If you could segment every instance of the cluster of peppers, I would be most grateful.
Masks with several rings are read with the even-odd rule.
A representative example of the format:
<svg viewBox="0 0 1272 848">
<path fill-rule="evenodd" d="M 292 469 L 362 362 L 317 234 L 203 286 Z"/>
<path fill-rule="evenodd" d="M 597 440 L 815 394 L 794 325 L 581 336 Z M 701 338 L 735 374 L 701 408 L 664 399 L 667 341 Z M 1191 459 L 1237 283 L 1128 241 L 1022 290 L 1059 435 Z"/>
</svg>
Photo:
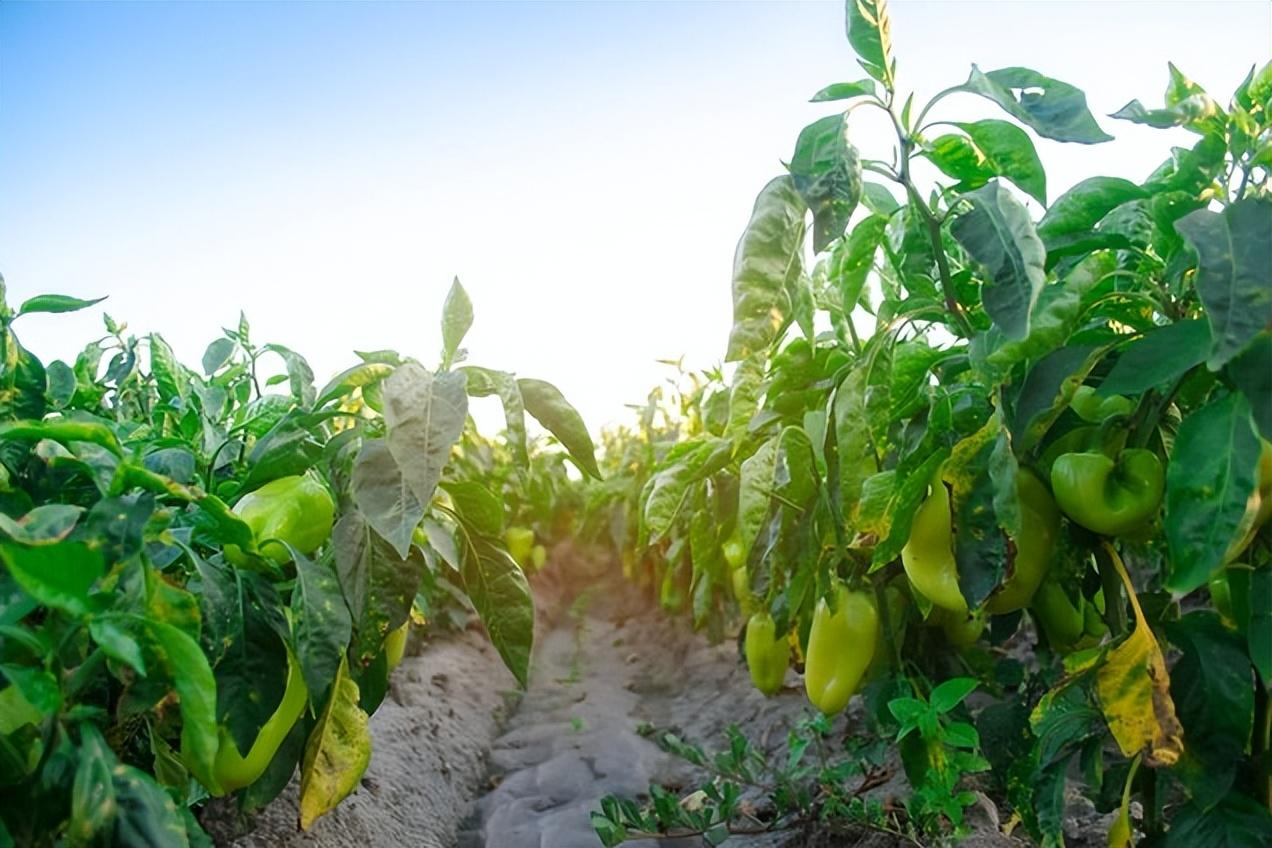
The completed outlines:
<svg viewBox="0 0 1272 848">
<path fill-rule="evenodd" d="M 914 518 L 911 535 L 900 557 L 911 590 L 932 606 L 929 623 L 940 625 L 949 644 L 959 649 L 973 644 L 984 630 L 987 615 L 1002 615 L 1029 608 L 1051 648 L 1064 652 L 1098 643 L 1107 633 L 1102 590 L 1089 597 L 1071 595 L 1049 571 L 1060 532 L 1062 514 L 1075 524 L 1103 536 L 1128 536 L 1141 530 L 1157 516 L 1164 495 L 1165 475 L 1162 460 L 1150 449 L 1124 447 L 1125 430 L 1119 425 L 1136 410 L 1130 398 L 1100 395 L 1091 386 L 1077 388 L 1069 406 L 1087 424 L 1064 435 L 1040 458 L 1051 487 L 1030 469 L 1020 467 L 1015 478 L 1022 530 L 1014 542 L 1008 576 L 979 610 L 970 610 L 960 589 L 955 557 L 950 496 L 939 470 Z M 808 637 L 804 679 L 809 702 L 829 716 L 843 710 L 875 659 L 880 633 L 880 615 L 873 592 L 855 591 L 838 582 L 832 590 L 833 601 L 819 600 Z M 734 592 L 748 620 L 745 637 L 745 656 L 755 687 L 768 696 L 780 691 L 787 673 L 792 640 L 776 632 L 774 620 L 766 611 L 752 612 L 745 551 L 735 537 L 723 544 L 724 557 L 731 567 Z M 1236 560 L 1272 515 L 1272 444 L 1265 441 L 1260 461 L 1258 490 L 1250 502 L 1242 531 L 1225 558 L 1228 565 Z M 1225 568 L 1210 580 L 1210 591 L 1221 614 L 1232 619 Z"/>
</svg>

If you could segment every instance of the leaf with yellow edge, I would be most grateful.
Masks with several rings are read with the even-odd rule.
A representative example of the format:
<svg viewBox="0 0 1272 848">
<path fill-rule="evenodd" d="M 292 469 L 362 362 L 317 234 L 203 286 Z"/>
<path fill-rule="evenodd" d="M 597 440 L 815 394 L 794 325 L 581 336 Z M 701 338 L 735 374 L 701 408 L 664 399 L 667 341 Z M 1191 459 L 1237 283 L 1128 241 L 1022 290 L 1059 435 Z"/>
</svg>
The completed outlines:
<svg viewBox="0 0 1272 848">
<path fill-rule="evenodd" d="M 370 761 L 371 747 L 367 715 L 359 706 L 360 691 L 357 685 L 348 675 L 347 660 L 342 656 L 336 679 L 332 685 L 328 700 L 306 744 L 302 765 L 300 796 L 300 827 L 305 831 L 320 817 L 336 807 L 358 784 Z"/>
<path fill-rule="evenodd" d="M 1096 691 L 1109 728 L 1123 754 L 1129 758 L 1143 752 L 1145 764 L 1151 766 L 1170 766 L 1177 762 L 1183 750 L 1182 727 L 1177 718 L 1170 692 L 1170 681 L 1161 650 L 1148 625 L 1122 561 L 1113 547 L 1106 541 L 1103 546 L 1127 589 L 1136 621 L 1135 629 L 1123 643 L 1110 651 L 1097 672 Z"/>
</svg>

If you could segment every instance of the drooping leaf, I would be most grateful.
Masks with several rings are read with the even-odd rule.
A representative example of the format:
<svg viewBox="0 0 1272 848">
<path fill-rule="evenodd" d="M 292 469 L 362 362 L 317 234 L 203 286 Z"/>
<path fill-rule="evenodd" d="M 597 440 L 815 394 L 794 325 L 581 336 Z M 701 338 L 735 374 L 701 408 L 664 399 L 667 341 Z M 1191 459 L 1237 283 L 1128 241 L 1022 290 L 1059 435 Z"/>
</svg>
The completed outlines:
<svg viewBox="0 0 1272 848">
<path fill-rule="evenodd" d="M 1206 810 L 1219 802 L 1232 786 L 1254 720 L 1254 697 L 1251 672 L 1243 641 L 1239 635 L 1226 629 L 1213 612 L 1194 611 L 1167 625 L 1167 634 L 1171 642 L 1184 652 L 1171 671 L 1171 691 L 1184 731 L 1184 753 L 1175 770 L 1188 787 L 1194 802 Z"/>
<path fill-rule="evenodd" d="M 426 508 L 408 484 L 387 443 L 382 439 L 366 439 L 354 462 L 351 491 L 358 508 L 377 533 L 391 545 L 401 558 L 405 558 L 410 547 L 412 534 L 423 518 Z"/>
<path fill-rule="evenodd" d="M 352 634 L 352 621 L 342 593 L 338 577 L 329 562 L 315 562 L 292 548 L 297 575 L 291 598 L 291 605 L 296 656 L 304 676 L 311 705 L 324 703 L 332 680 L 336 678 Z"/>
<path fill-rule="evenodd" d="M 873 214 L 855 226 L 849 236 L 838 245 L 832 254 L 829 264 L 829 280 L 838 288 L 844 316 L 850 316 L 861 297 L 861 293 L 874 266 L 874 261 L 886 229 L 887 219 Z"/>
<path fill-rule="evenodd" d="M 987 277 L 982 287 L 982 299 L 986 313 L 1009 339 L 1022 339 L 1028 335 L 1030 314 L 1045 281 L 1045 250 L 1025 209 L 998 181 L 963 196 L 973 205 L 971 211 L 959 216 L 951 226 L 951 232 L 973 258 L 984 267 Z"/>
<path fill-rule="evenodd" d="M 594 443 L 581 416 L 554 385 L 542 380 L 523 378 L 517 380 L 526 411 L 553 434 L 560 441 L 583 472 L 598 480 L 602 477 L 596 464 Z"/>
<path fill-rule="evenodd" d="M 414 548 L 404 559 L 373 529 L 358 509 L 345 511 L 333 529 L 332 540 L 339 582 L 352 617 L 354 637 L 350 655 L 361 667 L 371 663 L 380 652 L 386 635 L 405 621 L 422 579 L 424 565 Z"/>
<path fill-rule="evenodd" d="M 480 397 L 495 395 L 499 397 L 504 410 L 507 442 L 511 453 L 519 468 L 528 468 L 529 464 L 525 418 L 525 405 L 516 379 L 511 373 L 472 366 L 464 366 L 461 370 L 468 378 L 468 391 L 471 396 Z"/>
<path fill-rule="evenodd" d="M 772 180 L 758 195 L 751 217 L 735 252 L 733 267 L 733 325 L 728 344 L 726 361 L 739 361 L 757 352 L 767 350 L 791 319 L 790 281 L 803 274 L 803 249 L 807 206 L 797 190 L 792 176 L 786 175 Z"/>
<path fill-rule="evenodd" d="M 973 65 L 971 75 L 963 88 L 992 100 L 1014 117 L 1030 127 L 1041 136 L 1062 142 L 1095 143 L 1109 141 L 1113 137 L 1102 131 L 1086 104 L 1085 96 L 1080 89 L 1027 68 L 1015 67 L 986 72 Z"/>
<path fill-rule="evenodd" d="M 1119 557 L 1110 549 L 1110 555 L 1126 589 L 1135 616 L 1135 629 L 1121 644 L 1109 652 L 1097 669 L 1096 688 L 1102 710 L 1111 732 L 1124 756 L 1131 757 L 1142 753 L 1150 766 L 1172 766 L 1178 761 L 1183 749 L 1182 729 L 1177 718 L 1170 690 L 1171 681 L 1162 652 L 1144 615 L 1134 588 Z"/>
<path fill-rule="evenodd" d="M 368 716 L 359 706 L 359 687 L 349 676 L 346 661 L 342 658 L 337 674 L 331 686 L 331 692 L 306 745 L 301 772 L 299 815 L 301 830 L 308 830 L 317 819 L 334 808 L 357 787 L 371 759 L 371 739 L 368 727 Z"/>
<path fill-rule="evenodd" d="M 1208 361 L 1209 368 L 1216 370 L 1232 359 L 1260 332 L 1272 327 L 1272 199 L 1248 198 L 1228 206 L 1220 213 L 1201 208 L 1176 221 L 1175 228 L 1196 250 L 1199 258 L 1196 286 L 1210 322 L 1213 344 Z"/>
<path fill-rule="evenodd" d="M 1261 445 L 1252 423 L 1249 404 L 1242 395 L 1234 393 L 1200 408 L 1187 417 L 1180 426 L 1167 468 L 1164 524 L 1169 553 L 1165 585 L 1172 591 L 1183 595 L 1201 586 L 1226 559 L 1227 551 L 1240 535 L 1248 499 L 1256 491 Z"/>
<path fill-rule="evenodd" d="M 523 688 L 527 685 L 534 627 L 534 608 L 529 586 L 524 573 L 506 551 L 484 539 L 472 538 L 463 553 L 462 573 L 465 590 L 482 620 L 493 644 L 508 668 Z"/>
<path fill-rule="evenodd" d="M 814 250 L 820 252 L 842 235 L 861 196 L 862 186 L 860 158 L 855 147 L 847 139 L 847 122 L 841 113 L 823 118 L 804 128 L 799 135 L 789 168 L 795 187 L 814 216 Z"/>
</svg>

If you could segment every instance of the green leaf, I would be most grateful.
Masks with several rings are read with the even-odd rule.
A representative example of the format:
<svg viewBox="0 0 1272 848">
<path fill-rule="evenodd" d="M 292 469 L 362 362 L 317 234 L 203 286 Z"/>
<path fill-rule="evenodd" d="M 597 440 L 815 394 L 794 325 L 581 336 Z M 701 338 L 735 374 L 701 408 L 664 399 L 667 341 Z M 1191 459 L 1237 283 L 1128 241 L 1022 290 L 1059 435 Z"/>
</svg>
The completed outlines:
<svg viewBox="0 0 1272 848">
<path fill-rule="evenodd" d="M 1171 695 L 1184 730 L 1185 747 L 1183 756 L 1174 770 L 1187 786 L 1195 804 L 1207 810 L 1220 801 L 1231 788 L 1253 725 L 1254 707 L 1252 677 L 1243 639 L 1223 626 L 1217 614 L 1207 611 L 1195 611 L 1165 625 L 1169 640 L 1184 653 L 1171 670 Z"/>
<path fill-rule="evenodd" d="M 361 667 L 369 665 L 380 652 L 385 636 L 405 621 L 422 580 L 424 566 L 414 548 L 406 559 L 401 557 L 372 527 L 358 509 L 344 512 L 333 529 L 332 540 L 339 582 L 354 623 L 354 638 L 349 655 Z"/>
<path fill-rule="evenodd" d="M 453 447 L 460 437 L 467 415 L 468 402 L 466 376 L 455 372 L 432 373 L 417 363 L 407 362 L 397 368 L 384 382 L 384 417 L 387 428 L 387 443 L 406 483 L 420 504 L 426 505 L 430 502 Z"/>
<path fill-rule="evenodd" d="M 395 371 L 394 365 L 384 362 L 368 361 L 354 365 L 332 378 L 319 393 L 313 407 L 318 408 L 357 389 L 362 388 L 383 380 Z"/>
<path fill-rule="evenodd" d="M 1251 661 L 1264 681 L 1272 679 L 1272 568 L 1262 568 L 1251 571 L 1249 591 L 1249 619 L 1247 623 L 1247 647 Z"/>
<path fill-rule="evenodd" d="M 1200 208 L 1176 222 L 1175 228 L 1199 254 L 1196 286 L 1211 325 L 1213 345 L 1208 361 L 1211 370 L 1217 370 L 1239 353 L 1256 334 L 1272 326 L 1272 220 L 1272 200 L 1251 198 L 1234 203 L 1219 213 Z"/>
<path fill-rule="evenodd" d="M 1023 339 L 1028 335 L 1030 314 L 1045 281 L 1045 251 L 1026 210 L 998 181 L 963 196 L 972 206 L 971 211 L 959 216 L 951 226 L 951 232 L 973 258 L 984 267 L 988 277 L 982 288 L 982 299 L 986 313 L 1009 339 Z"/>
<path fill-rule="evenodd" d="M 873 95 L 876 90 L 875 81 L 868 79 L 863 79 L 853 82 L 832 84 L 820 90 L 811 98 L 810 102 L 820 102 L 835 101 Z"/>
<path fill-rule="evenodd" d="M 839 288 L 840 300 L 845 316 L 851 315 L 861 296 L 862 291 L 874 266 L 874 261 L 886 229 L 887 219 L 873 214 L 859 223 L 847 238 L 838 244 L 832 254 L 829 266 L 829 280 Z"/>
<path fill-rule="evenodd" d="M 422 503 L 408 484 L 386 441 L 382 439 L 366 439 L 353 464 L 351 492 L 359 510 L 379 535 L 390 544 L 401 558 L 405 558 L 410 548 L 412 535 L 425 514 L 426 504 Z"/>
<path fill-rule="evenodd" d="M 893 60 L 891 54 L 890 20 L 886 0 L 846 0 L 845 5 L 846 18 L 845 23 L 847 39 L 859 58 L 861 66 L 875 79 L 891 90 L 893 86 Z"/>
<path fill-rule="evenodd" d="M 737 529 L 744 549 L 749 551 L 754 544 L 768 516 L 771 499 L 774 490 L 778 448 L 780 434 L 765 441 L 752 455 L 741 463 L 738 499 Z"/>
<path fill-rule="evenodd" d="M 792 281 L 804 273 L 803 263 L 806 205 L 796 188 L 792 176 L 786 175 L 773 180 L 759 193 L 750 219 L 735 252 L 732 277 L 733 321 L 726 357 L 726 361 L 738 361 L 768 348 L 791 320 L 790 290 Z"/>
<path fill-rule="evenodd" d="M 985 163 L 993 174 L 1007 178 L 1045 206 L 1046 200 L 1046 176 L 1041 162 L 1027 133 L 1014 125 L 1005 121 L 989 119 L 975 122 L 954 124 L 966 133 L 984 155 Z"/>
<path fill-rule="evenodd" d="M 316 392 L 313 381 L 314 374 L 307 360 L 300 354 L 284 346 L 277 344 L 266 344 L 263 349 L 276 353 L 283 358 L 287 373 L 289 388 L 295 401 L 303 407 L 312 407 L 316 398 Z"/>
<path fill-rule="evenodd" d="M 497 395 L 502 403 L 505 417 L 506 441 L 515 461 L 522 470 L 529 467 L 525 418 L 525 404 L 516 379 L 511 373 L 472 366 L 466 366 L 460 369 L 468 378 L 467 392 L 474 397 Z"/>
<path fill-rule="evenodd" d="M 35 313 L 64 313 L 78 311 L 92 306 L 105 300 L 105 297 L 87 300 L 64 295 L 52 294 L 46 294 L 33 297 L 25 301 L 21 306 L 18 312 L 18 316 Z"/>
<path fill-rule="evenodd" d="M 201 362 L 205 374 L 211 376 L 228 362 L 235 351 L 236 343 L 230 338 L 222 337 L 211 342 L 206 349 Z"/>
<path fill-rule="evenodd" d="M 1138 395 L 1152 388 L 1156 388 L 1176 379 L 1192 368 L 1204 361 L 1211 347 L 1210 329 L 1204 319 L 1187 319 L 1149 332 L 1128 344 L 1099 388 L 1099 395 Z"/>
<path fill-rule="evenodd" d="M 498 537 L 503 531 L 505 506 L 502 498 L 478 482 L 462 480 L 460 481 L 445 481 L 440 485 L 450 496 L 457 512 L 468 527 L 485 536 Z"/>
<path fill-rule="evenodd" d="M 874 214 L 885 218 L 890 217 L 892 213 L 899 209 L 900 205 L 890 191 L 881 184 L 870 182 L 863 182 L 862 204 Z"/>
<path fill-rule="evenodd" d="M 933 709 L 940 714 L 947 713 L 959 704 L 978 687 L 979 683 L 976 679 L 963 677 L 947 680 L 933 689 L 929 701 Z"/>
<path fill-rule="evenodd" d="M 1146 191 L 1130 181 L 1118 178 L 1097 176 L 1083 180 L 1056 199 L 1038 225 L 1038 233 L 1048 245 L 1062 235 L 1090 230 L 1111 211 L 1124 203 L 1149 196 Z"/>
<path fill-rule="evenodd" d="M 462 573 L 465 590 L 482 620 L 492 643 L 508 668 L 523 688 L 527 685 L 534 630 L 534 606 L 529 586 L 524 573 L 507 552 L 483 539 L 473 537 L 464 549 Z"/>
<path fill-rule="evenodd" d="M 1027 68 L 1015 67 L 986 72 L 973 65 L 971 75 L 962 88 L 992 100 L 1014 117 L 1030 127 L 1041 136 L 1062 142 L 1097 143 L 1110 141 L 1113 137 L 1103 132 L 1087 107 L 1085 96 L 1080 89 Z"/>
<path fill-rule="evenodd" d="M 84 511 L 84 507 L 67 504 L 45 504 L 32 509 L 16 521 L 8 516 L 0 513 L 0 530 L 15 541 L 25 545 L 46 545 L 60 542 L 70 534 Z"/>
<path fill-rule="evenodd" d="M 1256 491 L 1261 444 L 1252 424 L 1249 404 L 1241 394 L 1231 394 L 1190 414 L 1179 427 L 1167 468 L 1164 524 L 1169 553 L 1165 586 L 1181 596 L 1201 586 L 1222 563 L 1231 544 L 1236 540 L 1250 495 Z"/>
<path fill-rule="evenodd" d="M 296 579 L 291 598 L 291 606 L 296 656 L 305 679 L 311 704 L 325 703 L 330 683 L 337 677 L 340 665 L 352 635 L 352 621 L 343 597 L 338 577 L 328 561 L 316 562 L 291 548 L 296 568 Z"/>
<path fill-rule="evenodd" d="M 454 359 L 460 344 L 473 323 L 473 311 L 471 301 L 456 276 L 444 302 L 442 321 L 443 353 L 443 368 L 447 368 Z"/>
<path fill-rule="evenodd" d="M 847 139 L 847 121 L 841 113 L 823 118 L 806 127 L 800 133 L 789 168 L 795 187 L 814 216 L 814 251 L 820 252 L 842 235 L 860 199 L 862 190 L 861 167 L 858 152 Z"/>
<path fill-rule="evenodd" d="M 1230 361 L 1226 368 L 1229 378 L 1242 392 L 1251 406 L 1255 422 L 1263 438 L 1272 440 L 1272 332 L 1263 332 L 1240 354 Z"/>
<path fill-rule="evenodd" d="M 63 542 L 58 544 L 35 547 L 25 547 L 10 543 L 0 545 L 0 555 L 14 580 L 25 592 L 45 606 L 61 610 L 73 616 L 82 616 L 88 612 L 88 592 L 104 571 L 105 566 L 101 551 L 78 542 Z"/>
<path fill-rule="evenodd" d="M 86 723 L 80 727 L 81 741 L 78 753 L 78 761 L 71 790 L 69 835 L 74 842 L 81 844 L 91 844 L 95 836 L 106 833 L 113 825 L 118 810 L 112 773 L 117 764 L 116 756 L 94 726 Z"/>
<path fill-rule="evenodd" d="M 517 382 L 527 411 L 559 440 L 582 471 L 596 479 L 602 479 L 596 463 L 594 443 L 581 416 L 554 385 L 543 380 L 520 378 Z"/>
<path fill-rule="evenodd" d="M 1197 848 L 1202 845 L 1208 848 L 1263 848 L 1272 843 L 1272 816 L 1265 805 L 1247 796 L 1234 792 L 1225 797 L 1218 805 L 1208 810 L 1194 804 L 1185 805 L 1176 814 L 1162 844 L 1164 848 Z"/>
<path fill-rule="evenodd" d="M 371 739 L 368 727 L 368 716 L 359 706 L 360 693 L 357 684 L 349 677 L 346 660 L 342 657 L 337 675 L 331 686 L 331 693 L 307 742 L 302 765 L 299 802 L 301 830 L 308 830 L 316 819 L 333 809 L 357 787 L 371 759 Z"/>
</svg>

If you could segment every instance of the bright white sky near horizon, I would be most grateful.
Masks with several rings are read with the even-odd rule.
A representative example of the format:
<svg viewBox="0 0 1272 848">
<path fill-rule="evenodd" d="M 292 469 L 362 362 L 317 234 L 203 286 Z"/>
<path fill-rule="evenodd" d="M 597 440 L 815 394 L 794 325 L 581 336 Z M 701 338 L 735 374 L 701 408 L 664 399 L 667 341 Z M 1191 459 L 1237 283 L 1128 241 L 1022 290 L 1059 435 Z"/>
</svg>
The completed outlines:
<svg viewBox="0 0 1272 848">
<path fill-rule="evenodd" d="M 619 420 L 669 371 L 654 360 L 683 356 L 691 368 L 721 360 L 730 324 L 730 260 L 758 189 L 779 171 L 801 127 L 835 108 L 805 101 L 825 84 L 863 77 L 845 40 L 840 3 L 200 4 L 4 4 L 0 11 L 0 266 L 13 304 L 40 292 L 111 297 L 103 306 L 77 315 L 23 317 L 17 333 L 41 359 L 67 359 L 100 332 L 103 307 L 138 333 L 158 331 L 196 368 L 205 345 L 245 309 L 257 340 L 282 342 L 307 356 L 321 381 L 355 361 L 351 350 L 393 348 L 432 364 L 438 355 L 440 304 L 457 274 L 474 301 L 476 320 L 466 345 L 472 362 L 551 380 L 580 408 L 592 430 Z M 1141 179 L 1190 134 L 1152 130 L 1103 117 L 1135 98 L 1160 106 L 1170 59 L 1223 103 L 1253 64 L 1267 62 L 1272 44 L 1272 5 L 1264 0 L 1189 2 L 922 2 L 893 0 L 891 7 L 900 86 L 925 97 L 967 78 L 969 69 L 1024 65 L 1079 86 L 1114 142 L 1092 147 L 1037 140 L 1052 200 L 1079 179 L 1099 173 Z M 865 155 L 888 158 L 891 130 L 858 111 L 852 130 Z M 961 118 L 1000 115 L 988 101 L 960 94 L 933 113 Z"/>
</svg>

